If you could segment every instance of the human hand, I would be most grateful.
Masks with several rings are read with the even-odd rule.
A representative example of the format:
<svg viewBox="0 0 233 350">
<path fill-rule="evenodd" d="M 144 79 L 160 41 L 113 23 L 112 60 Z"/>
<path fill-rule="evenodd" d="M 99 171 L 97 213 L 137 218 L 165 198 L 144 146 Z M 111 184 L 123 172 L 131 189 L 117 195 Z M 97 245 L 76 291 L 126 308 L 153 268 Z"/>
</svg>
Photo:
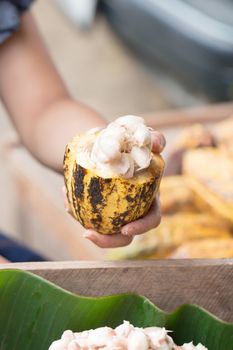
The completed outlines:
<svg viewBox="0 0 233 350">
<path fill-rule="evenodd" d="M 138 235 L 144 233 L 149 230 L 158 226 L 160 222 L 161 218 L 160 209 L 160 203 L 158 195 L 146 216 L 128 224 L 122 227 L 120 233 L 112 235 L 111 234 L 107 235 L 100 234 L 93 230 L 85 230 L 84 234 L 83 236 L 91 241 L 98 246 L 102 248 L 113 248 L 125 246 L 129 245 L 132 241 L 135 235 Z M 166 142 L 164 136 L 160 133 L 156 131 L 152 131 L 152 151 L 155 153 L 161 153 L 165 146 Z"/>
</svg>

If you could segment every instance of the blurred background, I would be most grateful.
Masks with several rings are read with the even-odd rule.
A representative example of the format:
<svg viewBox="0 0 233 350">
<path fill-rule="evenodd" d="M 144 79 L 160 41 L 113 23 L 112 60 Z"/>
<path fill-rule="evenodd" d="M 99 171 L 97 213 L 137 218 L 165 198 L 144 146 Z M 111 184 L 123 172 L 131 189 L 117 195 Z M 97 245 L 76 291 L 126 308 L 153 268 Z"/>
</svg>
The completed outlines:
<svg viewBox="0 0 233 350">
<path fill-rule="evenodd" d="M 118 116 L 128 114 L 144 115 L 167 109 L 198 106 L 213 102 L 231 101 L 233 96 L 233 3 L 229 0 L 220 1 L 168 0 L 164 1 L 116 0 L 101 1 L 89 0 L 49 1 L 39 0 L 31 7 L 50 53 L 58 69 L 74 97 L 101 112 L 109 121 Z M 107 252 L 94 247 L 91 243 L 85 242 L 81 235 L 82 229 L 64 212 L 61 191 L 63 179 L 37 163 L 17 142 L 17 138 L 2 106 L 0 112 L 0 185 L 0 230 L 4 231 L 51 259 L 66 259 L 103 258 Z M 167 135 L 173 139 L 178 132 L 170 130 Z"/>
</svg>

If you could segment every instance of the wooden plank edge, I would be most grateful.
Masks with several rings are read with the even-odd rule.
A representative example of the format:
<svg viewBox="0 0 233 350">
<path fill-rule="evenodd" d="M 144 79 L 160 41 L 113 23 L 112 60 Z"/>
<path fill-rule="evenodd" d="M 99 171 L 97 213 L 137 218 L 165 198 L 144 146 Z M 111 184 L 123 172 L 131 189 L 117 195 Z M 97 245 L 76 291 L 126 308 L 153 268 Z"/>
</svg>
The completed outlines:
<svg viewBox="0 0 233 350">
<path fill-rule="evenodd" d="M 75 269 L 83 270 L 84 269 L 104 269 L 113 268 L 117 269 L 144 268 L 149 267 L 153 268 L 160 267 L 176 267 L 178 268 L 183 267 L 188 268 L 192 267 L 196 268 L 206 266 L 233 266 L 233 259 L 172 259 L 170 260 L 146 260 L 124 261 L 67 261 L 45 262 L 14 263 L 0 264 L 0 269 L 19 269 L 28 271 L 51 270 L 57 271 Z"/>
</svg>

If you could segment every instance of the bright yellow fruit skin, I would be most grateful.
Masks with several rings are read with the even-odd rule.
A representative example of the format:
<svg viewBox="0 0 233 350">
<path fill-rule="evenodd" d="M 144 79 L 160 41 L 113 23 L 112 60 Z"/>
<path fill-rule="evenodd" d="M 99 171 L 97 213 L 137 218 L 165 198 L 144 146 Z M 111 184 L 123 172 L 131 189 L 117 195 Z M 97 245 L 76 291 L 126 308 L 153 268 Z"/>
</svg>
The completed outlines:
<svg viewBox="0 0 233 350">
<path fill-rule="evenodd" d="M 164 168 L 164 162 L 161 156 L 154 154 L 150 165 L 148 168 L 138 172 L 133 178 L 125 179 L 120 177 L 106 178 L 100 177 L 91 170 L 81 167 L 76 161 L 76 152 L 77 136 L 72 142 L 67 145 L 64 158 L 64 176 L 68 200 L 72 216 L 82 224 L 86 228 L 95 230 L 103 234 L 111 234 L 118 233 L 122 226 L 143 216 L 148 212 L 159 188 L 160 183 Z"/>
</svg>

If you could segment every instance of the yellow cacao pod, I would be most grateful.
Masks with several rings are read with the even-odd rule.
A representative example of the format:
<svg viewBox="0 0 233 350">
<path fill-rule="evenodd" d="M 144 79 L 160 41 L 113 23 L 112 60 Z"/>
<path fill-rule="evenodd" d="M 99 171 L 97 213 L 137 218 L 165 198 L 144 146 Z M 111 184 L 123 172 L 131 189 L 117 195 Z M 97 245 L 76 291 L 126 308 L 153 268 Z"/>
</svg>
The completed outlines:
<svg viewBox="0 0 233 350">
<path fill-rule="evenodd" d="M 151 162 L 149 167 L 138 172 L 132 178 L 128 179 L 120 177 L 104 178 L 97 175 L 93 170 L 87 169 L 79 165 L 76 160 L 77 139 L 83 136 L 77 136 L 66 147 L 64 159 L 64 177 L 69 205 L 72 216 L 82 224 L 86 228 L 95 230 L 103 234 L 111 234 L 118 233 L 122 226 L 139 218 L 144 216 L 150 208 L 155 196 L 158 191 L 164 167 L 164 162 L 161 155 L 153 154 Z"/>
</svg>

